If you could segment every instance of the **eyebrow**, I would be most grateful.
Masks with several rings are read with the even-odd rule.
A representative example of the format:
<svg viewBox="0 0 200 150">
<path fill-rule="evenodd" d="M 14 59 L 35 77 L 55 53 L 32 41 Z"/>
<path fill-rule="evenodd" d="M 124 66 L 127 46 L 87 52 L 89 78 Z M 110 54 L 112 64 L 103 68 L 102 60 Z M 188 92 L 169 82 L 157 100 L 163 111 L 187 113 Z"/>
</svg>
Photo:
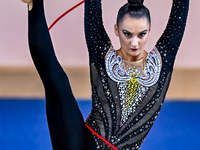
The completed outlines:
<svg viewBox="0 0 200 150">
<path fill-rule="evenodd" d="M 132 34 L 134 34 L 129 31 L 125 29 L 122 29 L 123 33 L 124 31 Z M 144 30 L 139 33 L 147 32 L 147 29 Z"/>
</svg>

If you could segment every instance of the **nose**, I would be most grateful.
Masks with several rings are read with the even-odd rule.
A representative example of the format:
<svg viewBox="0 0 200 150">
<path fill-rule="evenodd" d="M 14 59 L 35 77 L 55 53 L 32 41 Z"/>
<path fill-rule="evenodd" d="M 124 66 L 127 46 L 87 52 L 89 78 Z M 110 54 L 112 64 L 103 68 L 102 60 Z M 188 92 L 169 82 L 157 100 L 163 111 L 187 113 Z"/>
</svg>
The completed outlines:
<svg viewBox="0 0 200 150">
<path fill-rule="evenodd" d="M 133 37 L 131 40 L 131 46 L 135 48 L 138 48 L 139 39 L 137 37 Z"/>
</svg>

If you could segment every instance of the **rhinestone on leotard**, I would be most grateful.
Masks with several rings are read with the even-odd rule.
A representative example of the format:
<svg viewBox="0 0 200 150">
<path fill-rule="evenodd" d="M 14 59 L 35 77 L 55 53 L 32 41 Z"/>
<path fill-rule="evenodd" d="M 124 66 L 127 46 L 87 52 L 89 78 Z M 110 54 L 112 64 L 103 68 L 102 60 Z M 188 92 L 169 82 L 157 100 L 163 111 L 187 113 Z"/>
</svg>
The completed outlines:
<svg viewBox="0 0 200 150">
<path fill-rule="evenodd" d="M 161 57 L 157 49 L 155 48 L 149 53 L 148 54 L 146 58 L 146 64 L 144 68 L 144 71 L 138 69 L 133 66 L 133 68 L 127 67 L 125 65 L 122 59 L 119 55 L 117 55 L 115 50 L 111 48 L 108 52 L 106 56 L 106 70 L 109 77 L 116 82 L 117 82 L 121 104 L 121 121 L 120 125 L 122 126 L 128 119 L 131 114 L 134 113 L 139 103 L 141 102 L 149 87 L 153 85 L 157 82 L 160 75 L 161 68 L 162 64 Z M 124 69 L 127 68 L 129 69 Z"/>
</svg>

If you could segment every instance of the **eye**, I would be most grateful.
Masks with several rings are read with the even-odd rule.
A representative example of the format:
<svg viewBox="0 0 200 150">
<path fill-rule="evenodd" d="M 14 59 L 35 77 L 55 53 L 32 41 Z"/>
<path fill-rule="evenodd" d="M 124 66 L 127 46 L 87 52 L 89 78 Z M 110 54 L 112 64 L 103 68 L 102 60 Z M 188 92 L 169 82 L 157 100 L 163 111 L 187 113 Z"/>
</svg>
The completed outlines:
<svg viewBox="0 0 200 150">
<path fill-rule="evenodd" d="M 143 32 L 138 35 L 140 37 L 144 37 L 146 34 L 146 32 Z"/>
<path fill-rule="evenodd" d="M 131 35 L 131 33 L 127 32 L 123 32 L 123 33 L 126 37 L 130 37 Z"/>
</svg>

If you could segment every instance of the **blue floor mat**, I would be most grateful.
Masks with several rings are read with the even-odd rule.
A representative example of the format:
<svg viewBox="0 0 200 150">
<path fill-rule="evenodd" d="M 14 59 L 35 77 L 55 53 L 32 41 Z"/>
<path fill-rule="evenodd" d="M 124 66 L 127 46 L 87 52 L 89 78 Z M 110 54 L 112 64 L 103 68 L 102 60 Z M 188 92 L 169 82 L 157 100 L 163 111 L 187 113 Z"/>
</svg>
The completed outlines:
<svg viewBox="0 0 200 150">
<path fill-rule="evenodd" d="M 18 100 L 14 99 L 6 100 L 1 99 L 0 102 L 0 150 L 52 150 L 51 145 L 47 122 L 45 112 L 45 100 Z M 200 102 L 165 102 L 163 107 L 154 125 L 142 146 L 141 150 L 200 150 Z M 91 101 L 78 101 L 79 106 L 85 119 L 87 117 L 91 109 Z"/>
</svg>

